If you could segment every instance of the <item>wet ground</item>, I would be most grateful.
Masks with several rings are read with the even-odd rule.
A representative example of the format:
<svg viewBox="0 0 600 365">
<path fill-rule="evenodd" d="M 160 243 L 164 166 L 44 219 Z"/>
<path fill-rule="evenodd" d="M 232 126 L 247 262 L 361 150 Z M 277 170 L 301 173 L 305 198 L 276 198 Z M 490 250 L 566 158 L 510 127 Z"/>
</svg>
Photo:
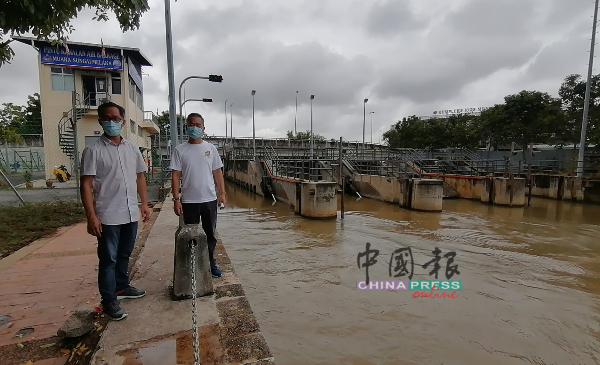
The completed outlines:
<svg viewBox="0 0 600 365">
<path fill-rule="evenodd" d="M 531 208 L 494 207 L 467 200 L 445 200 L 443 213 L 426 213 L 401 209 L 395 205 L 367 199 L 346 198 L 345 220 L 318 221 L 299 218 L 287 204 L 275 204 L 228 184 L 229 208 L 219 212 L 218 230 L 277 363 L 281 365 L 312 364 L 600 364 L 600 207 L 545 199 L 533 199 Z M 369 268 L 370 280 L 400 280 L 390 277 L 389 262 L 395 250 L 410 246 L 414 263 L 413 280 L 434 280 L 422 265 L 434 258 L 433 250 L 439 248 L 442 256 L 438 279 L 445 279 L 446 253 L 455 252 L 454 262 L 460 271 L 451 280 L 461 280 L 462 288 L 455 299 L 412 298 L 413 291 L 357 291 L 357 280 L 365 280 L 365 269 L 357 266 L 357 254 L 364 252 L 367 241 L 379 252 L 377 263 Z"/>
</svg>

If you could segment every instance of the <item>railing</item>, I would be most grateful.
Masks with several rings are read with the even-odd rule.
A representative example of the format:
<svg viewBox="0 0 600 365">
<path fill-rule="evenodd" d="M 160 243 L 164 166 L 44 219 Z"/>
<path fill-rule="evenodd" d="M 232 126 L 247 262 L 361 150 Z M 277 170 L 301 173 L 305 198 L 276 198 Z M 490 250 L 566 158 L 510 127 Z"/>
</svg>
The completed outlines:
<svg viewBox="0 0 600 365">
<path fill-rule="evenodd" d="M 81 101 L 79 94 L 75 94 L 75 106 L 65 114 L 59 121 L 58 126 L 59 145 L 61 149 L 70 159 L 74 158 L 76 153 L 75 148 L 75 123 L 85 115 L 90 109 L 90 100 L 88 95 Z"/>
</svg>

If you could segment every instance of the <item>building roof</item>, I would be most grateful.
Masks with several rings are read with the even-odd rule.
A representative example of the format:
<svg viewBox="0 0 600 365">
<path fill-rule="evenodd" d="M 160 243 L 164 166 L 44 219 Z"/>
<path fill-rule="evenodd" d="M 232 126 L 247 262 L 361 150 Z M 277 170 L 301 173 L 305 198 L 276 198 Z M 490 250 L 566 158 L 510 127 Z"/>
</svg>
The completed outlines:
<svg viewBox="0 0 600 365">
<path fill-rule="evenodd" d="M 135 48 L 123 47 L 107 45 L 103 45 L 105 49 L 122 50 L 124 54 L 132 58 L 136 61 L 143 66 L 153 66 L 150 62 L 146 57 L 139 49 Z M 43 45 L 49 45 L 52 44 L 46 41 L 40 40 L 34 37 L 16 36 L 12 36 L 12 40 L 13 39 L 22 43 L 30 45 L 38 48 Z M 68 41 L 65 43 L 69 46 L 74 46 L 85 49 L 87 48 L 91 49 L 92 48 L 96 49 L 102 47 L 102 45 L 98 44 L 75 42 Z"/>
</svg>

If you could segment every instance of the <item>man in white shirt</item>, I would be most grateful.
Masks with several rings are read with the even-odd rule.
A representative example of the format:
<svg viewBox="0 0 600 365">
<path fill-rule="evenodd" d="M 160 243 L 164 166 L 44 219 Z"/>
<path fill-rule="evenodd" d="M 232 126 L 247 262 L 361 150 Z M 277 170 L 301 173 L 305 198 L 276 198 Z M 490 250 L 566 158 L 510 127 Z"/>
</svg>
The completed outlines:
<svg viewBox="0 0 600 365">
<path fill-rule="evenodd" d="M 145 291 L 134 288 L 129 283 L 128 271 L 129 258 L 134 247 L 140 215 L 140 208 L 138 208 L 138 192 L 142 202 L 141 215 L 145 223 L 150 218 L 151 212 L 147 205 L 147 189 L 144 173 L 147 167 L 137 146 L 120 136 L 121 128 L 125 123 L 125 109 L 111 101 L 98 107 L 99 122 L 104 131 L 103 136 L 83 150 L 81 168 L 81 195 L 88 222 L 88 233 L 98 237 L 98 255 L 99 259 L 98 282 L 104 313 L 114 320 L 120 320 L 128 316 L 117 303 L 117 299 L 138 298 L 145 295 Z"/>
<path fill-rule="evenodd" d="M 187 118 L 187 133 L 189 137 L 189 141 L 174 148 L 171 158 L 172 180 L 172 190 L 175 214 L 179 216 L 183 214 L 184 224 L 198 224 L 202 221 L 202 227 L 207 237 L 211 270 L 213 277 L 221 277 L 221 271 L 217 268 L 214 256 L 214 251 L 217 241 L 215 236 L 217 216 L 217 203 L 225 205 L 226 199 L 224 181 L 221 169 L 223 165 L 216 147 L 202 139 L 204 132 L 204 119 L 199 113 L 191 113 Z M 215 181 L 219 189 L 218 200 L 215 188 Z M 180 196 L 180 180 L 182 180 L 181 189 L 182 198 Z"/>
</svg>

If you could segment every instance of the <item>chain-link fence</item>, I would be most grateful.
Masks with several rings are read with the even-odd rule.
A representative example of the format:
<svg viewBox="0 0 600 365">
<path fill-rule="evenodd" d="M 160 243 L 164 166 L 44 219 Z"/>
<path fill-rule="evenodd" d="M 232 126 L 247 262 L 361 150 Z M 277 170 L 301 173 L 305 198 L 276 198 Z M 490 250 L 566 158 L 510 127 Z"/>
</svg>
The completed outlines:
<svg viewBox="0 0 600 365">
<path fill-rule="evenodd" d="M 18 128 L 11 128 L 10 143 L 0 137 L 0 170 L 4 173 L 0 178 L 0 205 L 19 204 L 22 200 L 28 202 L 79 199 L 78 166 L 85 146 L 101 137 L 96 117 L 83 104 L 77 101 L 74 108 L 68 112 L 63 113 L 63 118 L 56 123 L 46 123 L 42 125 L 41 121 L 28 121 Z M 148 167 L 146 175 L 149 202 L 163 201 L 170 184 L 169 155 L 170 157 L 169 133 L 161 133 L 157 125 L 157 119 L 153 112 L 145 112 L 143 121 L 123 129 L 124 137 L 140 147 L 140 151 Z"/>
</svg>

